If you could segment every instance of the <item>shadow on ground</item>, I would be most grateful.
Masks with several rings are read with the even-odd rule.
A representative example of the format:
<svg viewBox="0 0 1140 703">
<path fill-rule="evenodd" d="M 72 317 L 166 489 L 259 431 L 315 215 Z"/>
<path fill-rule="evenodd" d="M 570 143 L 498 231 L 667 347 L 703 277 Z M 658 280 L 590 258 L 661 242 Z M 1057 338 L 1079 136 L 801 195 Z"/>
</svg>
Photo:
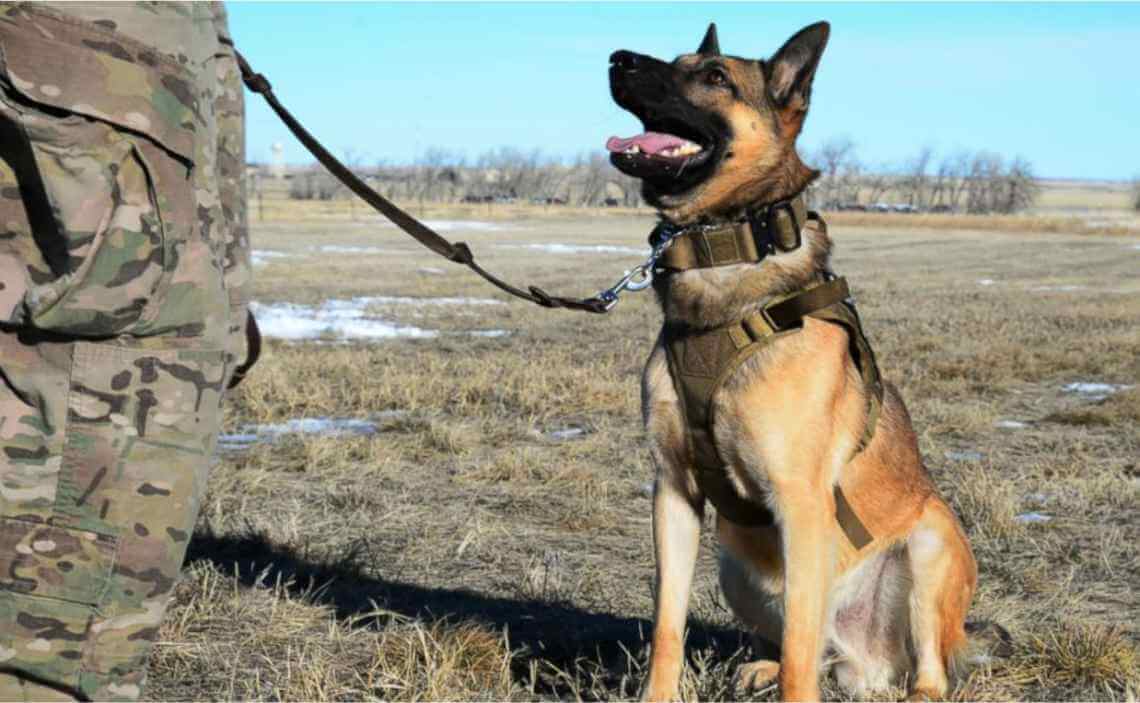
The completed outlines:
<svg viewBox="0 0 1140 703">
<path fill-rule="evenodd" d="M 379 609 L 407 617 L 431 620 L 474 621 L 508 633 L 511 648 L 523 650 L 514 663 L 517 677 L 526 677 L 532 659 L 541 659 L 567 672 L 583 657 L 599 663 L 606 669 L 605 678 L 619 678 L 628 672 L 628 653 L 637 654 L 647 643 L 653 627 L 651 621 L 585 610 L 568 603 L 536 600 L 513 600 L 462 589 L 433 588 L 370 575 L 363 567 L 360 551 L 351 551 L 336 561 L 315 559 L 289 546 L 275 544 L 259 532 L 251 530 L 241 534 L 218 535 L 210 529 L 198 529 L 188 550 L 187 563 L 208 562 L 246 586 L 279 583 L 314 602 L 332 607 L 340 618 L 352 619 L 364 626 L 384 626 L 384 616 L 359 619 Z M 746 643 L 739 631 L 690 620 L 686 649 L 711 651 L 714 659 L 728 658 Z M 550 682 L 552 693 L 566 693 Z"/>
</svg>

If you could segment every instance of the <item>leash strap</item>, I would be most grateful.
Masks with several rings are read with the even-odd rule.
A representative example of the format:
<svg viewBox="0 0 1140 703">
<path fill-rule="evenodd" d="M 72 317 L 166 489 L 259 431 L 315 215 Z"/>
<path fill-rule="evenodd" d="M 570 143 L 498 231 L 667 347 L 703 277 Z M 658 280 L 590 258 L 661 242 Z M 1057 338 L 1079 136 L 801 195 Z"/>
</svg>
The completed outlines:
<svg viewBox="0 0 1140 703">
<path fill-rule="evenodd" d="M 550 295 L 536 286 L 528 286 L 525 290 L 510 284 L 487 271 L 478 264 L 468 245 L 462 242 L 453 243 L 385 198 L 359 178 L 309 133 L 277 99 L 268 80 L 261 74 L 254 71 L 244 57 L 230 41 L 222 40 L 233 48 L 246 87 L 262 96 L 273 110 L 297 138 L 330 173 L 354 193 L 390 220 L 398 227 L 428 249 L 453 262 L 463 264 L 494 286 L 511 295 L 547 308 L 562 308 L 601 314 L 607 312 L 612 305 L 599 297 L 571 298 Z"/>
</svg>

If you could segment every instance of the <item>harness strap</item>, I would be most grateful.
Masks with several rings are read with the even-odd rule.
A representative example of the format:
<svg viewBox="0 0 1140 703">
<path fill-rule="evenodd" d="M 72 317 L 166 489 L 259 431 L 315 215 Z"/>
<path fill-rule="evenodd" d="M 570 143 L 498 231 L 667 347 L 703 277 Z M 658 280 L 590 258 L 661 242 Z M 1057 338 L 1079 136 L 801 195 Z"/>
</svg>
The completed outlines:
<svg viewBox="0 0 1140 703">
<path fill-rule="evenodd" d="M 551 295 L 535 286 L 529 286 L 524 290 L 510 284 L 487 271 L 478 265 L 469 247 L 463 242 L 452 243 L 426 225 L 391 202 L 369 186 L 342 163 L 302 126 L 278 100 L 268 79 L 253 70 L 242 54 L 236 50 L 231 41 L 222 39 L 233 48 L 246 87 L 264 98 L 271 108 L 297 138 L 326 169 L 354 193 L 390 220 L 398 227 L 428 249 L 453 262 L 463 264 L 490 283 L 508 294 L 548 308 L 562 308 L 601 314 L 609 311 L 610 303 L 597 296 L 586 298 L 570 298 Z"/>
<path fill-rule="evenodd" d="M 804 317 L 811 317 L 842 325 L 848 333 L 850 351 L 867 389 L 868 415 L 858 452 L 865 448 L 873 435 L 882 401 L 882 387 L 876 363 L 849 295 L 846 279 L 834 278 L 797 293 L 778 299 L 740 322 L 713 329 L 681 332 L 667 328 L 664 334 L 667 356 L 678 391 L 689 434 L 690 457 L 697 470 L 697 479 L 703 493 L 727 520 L 746 526 L 773 525 L 774 516 L 768 506 L 745 499 L 730 482 L 712 436 L 712 399 L 716 391 L 745 361 L 777 338 L 801 330 Z M 837 521 L 851 543 L 859 550 L 873 539 L 837 484 L 834 490 Z"/>
<path fill-rule="evenodd" d="M 677 271 L 743 263 L 757 263 L 773 253 L 792 251 L 800 246 L 802 228 L 809 214 L 802 195 L 791 199 L 746 211 L 741 219 L 718 225 L 695 226 L 677 235 L 658 263 L 662 269 Z"/>
</svg>

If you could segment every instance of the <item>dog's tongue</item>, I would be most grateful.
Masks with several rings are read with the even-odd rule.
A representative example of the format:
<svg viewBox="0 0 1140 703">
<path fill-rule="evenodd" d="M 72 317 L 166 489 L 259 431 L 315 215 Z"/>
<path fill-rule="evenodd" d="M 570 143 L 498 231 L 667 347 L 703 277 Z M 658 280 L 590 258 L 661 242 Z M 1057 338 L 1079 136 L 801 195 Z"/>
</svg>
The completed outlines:
<svg viewBox="0 0 1140 703">
<path fill-rule="evenodd" d="M 605 147 L 611 152 L 617 153 L 624 152 L 636 145 L 646 154 L 658 154 L 670 148 L 680 147 L 691 142 L 677 136 L 663 133 L 647 132 L 632 137 L 623 139 L 615 136 L 608 139 Z"/>
</svg>

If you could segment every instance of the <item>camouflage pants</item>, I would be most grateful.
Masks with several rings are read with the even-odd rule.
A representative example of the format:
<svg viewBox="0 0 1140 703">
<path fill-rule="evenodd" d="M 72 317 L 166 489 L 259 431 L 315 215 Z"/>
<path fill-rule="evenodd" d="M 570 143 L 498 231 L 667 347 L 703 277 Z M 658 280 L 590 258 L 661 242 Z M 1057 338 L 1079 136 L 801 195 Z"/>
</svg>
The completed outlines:
<svg viewBox="0 0 1140 703">
<path fill-rule="evenodd" d="M 141 695 L 147 658 L 181 567 L 194 525 L 216 439 L 223 391 L 241 352 L 250 275 L 243 195 L 244 151 L 242 87 L 228 39 L 224 9 L 220 5 L 163 3 L 0 4 L 0 699 L 135 699 Z"/>
</svg>

